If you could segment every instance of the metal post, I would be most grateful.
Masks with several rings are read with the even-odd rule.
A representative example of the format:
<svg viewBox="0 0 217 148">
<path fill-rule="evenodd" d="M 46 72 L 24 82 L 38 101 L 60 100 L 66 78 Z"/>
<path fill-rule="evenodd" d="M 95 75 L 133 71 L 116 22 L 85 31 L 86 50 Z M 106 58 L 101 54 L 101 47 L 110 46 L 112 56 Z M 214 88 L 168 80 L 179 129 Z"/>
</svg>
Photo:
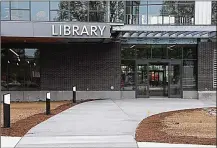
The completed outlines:
<svg viewBox="0 0 217 148">
<path fill-rule="evenodd" d="M 46 115 L 49 115 L 50 113 L 50 92 L 47 92 L 46 95 Z"/>
<path fill-rule="evenodd" d="M 9 128 L 10 126 L 10 96 L 11 98 L 10 94 L 4 94 L 3 97 L 3 106 L 4 120 L 4 128 Z"/>
<path fill-rule="evenodd" d="M 76 86 L 74 86 L 73 89 L 73 103 L 76 103 Z"/>
</svg>

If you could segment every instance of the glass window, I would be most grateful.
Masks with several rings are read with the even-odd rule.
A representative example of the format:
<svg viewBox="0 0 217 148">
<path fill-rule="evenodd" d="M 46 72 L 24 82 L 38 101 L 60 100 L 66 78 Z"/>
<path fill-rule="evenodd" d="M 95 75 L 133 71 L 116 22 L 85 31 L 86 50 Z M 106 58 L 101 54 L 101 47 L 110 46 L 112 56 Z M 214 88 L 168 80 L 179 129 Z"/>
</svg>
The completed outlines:
<svg viewBox="0 0 217 148">
<path fill-rule="evenodd" d="M 60 21 L 61 20 L 59 16 L 60 16 L 59 13 L 61 12 L 57 11 L 50 11 L 50 21 Z"/>
<path fill-rule="evenodd" d="M 148 3 L 149 4 L 162 4 L 163 2 L 164 1 L 151 0 L 149 0 Z"/>
<path fill-rule="evenodd" d="M 196 46 L 185 46 L 187 47 L 183 47 L 183 59 L 197 59 L 197 50 Z"/>
<path fill-rule="evenodd" d="M 217 24 L 217 1 L 213 1 L 212 4 L 212 24 Z"/>
<path fill-rule="evenodd" d="M 171 59 L 181 59 L 182 57 L 182 47 L 181 46 L 173 45 L 169 45 L 168 47 L 167 45 L 168 53 L 168 57 Z"/>
<path fill-rule="evenodd" d="M 149 45 L 146 45 L 136 48 L 136 53 L 137 59 L 144 59 L 151 58 L 151 46 Z"/>
<path fill-rule="evenodd" d="M 148 24 L 162 24 L 162 5 L 148 5 Z"/>
<path fill-rule="evenodd" d="M 105 12 L 89 12 L 89 21 L 92 22 L 106 22 L 106 16 Z"/>
<path fill-rule="evenodd" d="M 106 6 L 106 2 L 104 1 L 89 1 L 89 21 L 92 22 L 106 22 L 106 11 L 107 13 Z"/>
<path fill-rule="evenodd" d="M 89 1 L 89 10 L 92 11 L 92 10 L 99 11 L 105 11 L 106 9 L 106 2 L 104 1 Z"/>
<path fill-rule="evenodd" d="M 8 61 L 7 56 L 8 58 L 8 50 L 4 48 L 1 48 L 1 90 L 7 90 L 7 83 L 8 75 L 7 77 L 8 65 Z"/>
<path fill-rule="evenodd" d="M 124 20 L 124 15 L 125 9 L 124 2 L 122 1 L 110 1 L 110 22 L 123 22 Z"/>
<path fill-rule="evenodd" d="M 40 54 L 38 49 L 28 49 L 20 48 L 22 49 L 12 48 L 3 49 L 1 54 L 2 58 L 3 65 L 2 70 L 2 78 L 1 89 L 4 90 L 39 90 L 40 88 L 40 65 L 39 58 Z"/>
<path fill-rule="evenodd" d="M 151 45 L 151 50 L 152 58 L 156 58 L 163 59 L 167 58 L 167 51 L 166 46 L 162 45 Z"/>
<path fill-rule="evenodd" d="M 30 11 L 28 10 L 11 10 L 11 20 L 24 20 L 25 21 L 30 20 Z"/>
<path fill-rule="evenodd" d="M 122 60 L 121 63 L 121 90 L 134 90 L 135 88 L 135 61 L 133 60 Z"/>
<path fill-rule="evenodd" d="M 176 20 L 177 23 L 180 24 L 194 24 L 194 13 L 195 5 L 193 1 L 193 3 L 190 1 L 188 2 L 183 3 L 179 2 L 178 5 L 178 18 Z"/>
<path fill-rule="evenodd" d="M 183 90 L 197 90 L 197 60 L 184 60 L 183 63 L 183 81 L 182 79 L 183 85 Z"/>
<path fill-rule="evenodd" d="M 176 22 L 177 17 L 178 19 L 178 14 L 177 3 L 174 1 L 166 1 L 162 4 L 164 4 L 162 7 L 163 23 L 164 24 L 175 24 Z"/>
<path fill-rule="evenodd" d="M 31 2 L 31 20 L 38 21 L 48 21 L 49 19 L 49 2 Z"/>
<path fill-rule="evenodd" d="M 10 18 L 10 11 L 9 2 L 1 2 L 1 20 L 9 20 Z"/>
<path fill-rule="evenodd" d="M 73 21 L 77 21 L 84 22 L 88 21 L 88 2 L 86 1 L 70 1 L 70 20 Z"/>
<path fill-rule="evenodd" d="M 11 9 L 29 9 L 29 5 L 30 6 L 28 1 L 11 1 Z"/>
<path fill-rule="evenodd" d="M 60 8 L 60 2 L 58 1 L 50 1 L 50 10 L 59 10 Z"/>
<path fill-rule="evenodd" d="M 139 9 L 139 24 L 147 24 L 147 12 L 148 8 L 147 10 L 147 5 L 145 6 L 140 6 Z"/>
<path fill-rule="evenodd" d="M 136 54 L 135 49 L 132 47 L 135 45 L 133 45 L 130 47 L 123 48 L 122 47 L 121 52 L 122 59 L 134 59 Z"/>
</svg>

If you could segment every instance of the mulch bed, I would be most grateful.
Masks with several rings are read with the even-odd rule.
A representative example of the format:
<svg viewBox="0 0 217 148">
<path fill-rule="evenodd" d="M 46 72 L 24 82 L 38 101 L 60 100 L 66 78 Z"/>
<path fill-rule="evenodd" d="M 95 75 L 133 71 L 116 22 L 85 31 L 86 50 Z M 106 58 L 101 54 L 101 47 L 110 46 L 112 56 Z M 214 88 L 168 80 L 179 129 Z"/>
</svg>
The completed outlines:
<svg viewBox="0 0 217 148">
<path fill-rule="evenodd" d="M 164 126 L 162 120 L 163 122 L 164 118 L 169 116 L 175 113 L 182 112 L 189 112 L 197 110 L 203 110 L 201 109 L 186 109 L 188 110 L 183 110 L 167 112 L 154 115 L 147 118 L 142 121 L 137 128 L 136 133 L 136 141 L 139 142 L 152 142 L 165 143 L 184 144 L 192 144 L 211 145 L 216 145 L 216 138 L 201 138 L 190 136 L 173 136 L 169 135 L 161 130 L 162 130 Z"/>
<path fill-rule="evenodd" d="M 90 101 L 94 101 L 96 99 L 87 99 L 89 100 L 77 101 L 77 103 L 68 103 L 61 105 L 58 107 L 52 110 L 50 115 L 45 115 L 47 114 L 43 113 L 36 114 L 25 119 L 20 120 L 14 123 L 12 123 L 10 128 L 5 128 L 1 127 L 1 136 L 6 136 L 21 137 L 25 135 L 31 128 L 44 121 L 57 114 L 58 114 L 63 111 L 70 108 L 71 107 L 84 102 Z M 102 100 L 100 99 L 99 99 L 97 100 Z"/>
</svg>

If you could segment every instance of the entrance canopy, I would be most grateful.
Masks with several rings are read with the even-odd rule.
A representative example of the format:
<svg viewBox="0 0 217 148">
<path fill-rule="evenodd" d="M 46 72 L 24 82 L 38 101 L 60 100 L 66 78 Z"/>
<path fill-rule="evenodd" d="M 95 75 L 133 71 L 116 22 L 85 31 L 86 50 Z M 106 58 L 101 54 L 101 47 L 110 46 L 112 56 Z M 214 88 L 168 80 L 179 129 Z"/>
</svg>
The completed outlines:
<svg viewBox="0 0 217 148">
<path fill-rule="evenodd" d="M 120 35 L 121 38 L 216 38 L 216 26 L 145 26 L 129 25 L 126 25 L 122 26 L 114 26 L 112 30 L 115 31 L 119 31 L 121 32 Z"/>
</svg>

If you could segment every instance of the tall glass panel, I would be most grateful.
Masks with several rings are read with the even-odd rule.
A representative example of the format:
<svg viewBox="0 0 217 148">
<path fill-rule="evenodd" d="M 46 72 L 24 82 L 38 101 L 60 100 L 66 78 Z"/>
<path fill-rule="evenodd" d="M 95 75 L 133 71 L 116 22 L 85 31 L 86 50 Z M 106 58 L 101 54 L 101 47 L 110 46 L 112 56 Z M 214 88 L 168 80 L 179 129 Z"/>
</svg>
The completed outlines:
<svg viewBox="0 0 217 148">
<path fill-rule="evenodd" d="M 121 90 L 134 90 L 135 88 L 135 60 L 122 60 L 121 63 L 121 73 L 122 71 L 121 78 Z"/>
<path fill-rule="evenodd" d="M 216 25 L 217 23 L 217 1 L 212 1 L 212 24 Z"/>
<path fill-rule="evenodd" d="M 195 7 L 195 1 L 187 1 L 183 2 L 181 0 L 178 4 L 178 16 L 179 16 L 176 20 L 177 24 L 192 25 L 194 24 L 194 19 L 195 19 L 194 17 L 195 13 L 194 15 Z"/>
<path fill-rule="evenodd" d="M 1 20 L 10 20 L 10 11 L 9 2 L 1 2 Z"/>
<path fill-rule="evenodd" d="M 70 9 L 69 5 L 69 1 L 63 1 L 57 0 L 59 1 L 50 1 L 50 21 L 69 21 L 70 17 L 69 9 Z"/>
<path fill-rule="evenodd" d="M 163 4 L 162 10 L 163 20 L 163 24 L 175 24 L 176 20 L 178 16 L 178 11 L 177 6 L 178 6 L 176 2 L 174 1 L 165 1 Z"/>
<path fill-rule="evenodd" d="M 110 1 L 110 22 L 123 22 L 124 20 L 125 6 L 123 1 Z"/>
<path fill-rule="evenodd" d="M 106 22 L 106 2 L 104 1 L 89 1 L 89 21 L 92 22 Z"/>
<path fill-rule="evenodd" d="M 184 60 L 183 63 L 183 90 L 196 90 L 197 88 L 197 60 Z"/>
<path fill-rule="evenodd" d="M 162 6 L 164 5 L 148 5 L 148 24 L 161 24 L 163 23 L 162 16 Z"/>
<path fill-rule="evenodd" d="M 70 21 L 71 21 L 87 22 L 88 20 L 88 1 L 70 1 L 70 5 L 69 3 L 70 9 Z"/>
<path fill-rule="evenodd" d="M 180 98 L 182 93 L 181 88 L 181 84 L 182 80 L 181 75 L 181 64 L 176 64 L 171 63 L 170 65 L 169 72 L 170 73 L 169 76 L 170 80 L 169 83 L 170 81 L 169 88 L 169 97 L 176 97 Z"/>
<path fill-rule="evenodd" d="M 31 4 L 31 20 L 36 21 L 48 21 L 49 19 L 49 2 L 36 2 L 32 1 Z"/>
<path fill-rule="evenodd" d="M 137 64 L 137 77 L 136 75 L 137 81 L 137 85 L 136 89 L 137 87 L 136 94 L 137 92 L 137 97 L 147 97 L 149 95 L 148 90 L 148 83 L 149 85 L 148 80 L 148 64 Z"/>
</svg>

